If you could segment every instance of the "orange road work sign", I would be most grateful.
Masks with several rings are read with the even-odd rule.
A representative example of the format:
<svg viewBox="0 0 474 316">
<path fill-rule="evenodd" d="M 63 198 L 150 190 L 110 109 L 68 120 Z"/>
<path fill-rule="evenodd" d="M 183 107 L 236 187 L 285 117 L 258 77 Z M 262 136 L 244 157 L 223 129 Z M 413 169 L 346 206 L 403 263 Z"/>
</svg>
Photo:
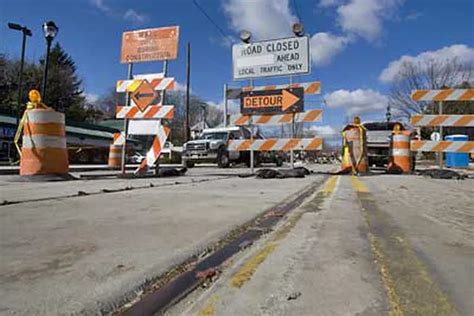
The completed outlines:
<svg viewBox="0 0 474 316">
<path fill-rule="evenodd" d="M 299 112 L 303 111 L 304 88 L 297 88 L 295 89 L 284 89 L 268 91 L 261 91 L 241 92 L 241 114 L 260 113 L 272 113 L 295 112 Z"/>
<path fill-rule="evenodd" d="M 134 31 L 124 32 L 122 36 L 121 63 L 132 63 L 176 59 L 178 51 L 179 26 L 168 27 L 138 30 Z"/>
<path fill-rule="evenodd" d="M 157 93 L 147 80 L 143 80 L 139 87 L 131 94 L 131 97 L 137 106 L 142 112 L 155 100 L 158 95 Z"/>
</svg>

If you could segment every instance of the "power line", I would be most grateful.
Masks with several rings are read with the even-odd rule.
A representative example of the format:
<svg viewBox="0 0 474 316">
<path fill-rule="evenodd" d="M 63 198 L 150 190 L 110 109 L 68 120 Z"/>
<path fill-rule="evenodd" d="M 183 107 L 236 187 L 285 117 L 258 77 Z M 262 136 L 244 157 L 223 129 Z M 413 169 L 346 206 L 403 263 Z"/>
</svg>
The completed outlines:
<svg viewBox="0 0 474 316">
<path fill-rule="evenodd" d="M 202 7 L 198 4 L 197 0 L 193 0 L 193 3 L 208 20 L 210 22 L 214 25 L 214 26 L 225 39 L 228 39 L 228 36 L 218 24 L 207 14 L 203 7 Z"/>
</svg>

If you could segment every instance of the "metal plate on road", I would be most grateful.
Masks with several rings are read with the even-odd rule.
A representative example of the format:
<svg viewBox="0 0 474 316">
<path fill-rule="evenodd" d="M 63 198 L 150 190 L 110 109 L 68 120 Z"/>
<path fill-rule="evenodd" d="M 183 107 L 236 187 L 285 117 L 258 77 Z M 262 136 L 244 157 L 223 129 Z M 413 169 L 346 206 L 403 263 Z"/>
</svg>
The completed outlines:
<svg viewBox="0 0 474 316">
<path fill-rule="evenodd" d="M 178 50 L 179 26 L 173 26 L 169 27 L 165 27 L 124 32 L 122 36 L 121 63 L 132 63 L 152 61 L 177 59 Z"/>
<path fill-rule="evenodd" d="M 302 37 L 296 37 L 256 42 L 248 44 L 234 44 L 232 48 L 233 68 L 233 79 L 245 79 L 263 77 L 292 75 L 310 73 L 310 67 L 309 40 L 307 36 Z"/>
<path fill-rule="evenodd" d="M 304 111 L 304 88 L 294 88 L 290 89 L 282 89 L 266 91 L 257 91 L 241 92 L 241 114 L 251 114 L 255 113 L 264 114 L 278 114 L 292 112 L 300 112 Z"/>
</svg>

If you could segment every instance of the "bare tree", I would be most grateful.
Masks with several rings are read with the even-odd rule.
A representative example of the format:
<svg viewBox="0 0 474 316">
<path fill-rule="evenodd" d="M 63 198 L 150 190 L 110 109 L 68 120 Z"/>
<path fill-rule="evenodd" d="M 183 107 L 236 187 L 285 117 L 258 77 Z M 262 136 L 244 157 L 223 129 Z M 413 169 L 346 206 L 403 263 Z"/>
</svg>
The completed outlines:
<svg viewBox="0 0 474 316">
<path fill-rule="evenodd" d="M 398 74 L 396 79 L 391 88 L 389 99 L 389 104 L 394 110 L 394 116 L 396 119 L 407 120 L 414 114 L 421 113 L 436 113 L 436 108 L 433 103 L 425 102 L 416 102 L 410 99 L 411 91 L 421 89 L 436 89 L 461 87 L 466 88 L 470 87 L 473 74 L 473 67 L 459 62 L 457 58 L 450 58 L 445 60 L 431 59 L 416 63 L 410 62 L 403 63 Z"/>
</svg>

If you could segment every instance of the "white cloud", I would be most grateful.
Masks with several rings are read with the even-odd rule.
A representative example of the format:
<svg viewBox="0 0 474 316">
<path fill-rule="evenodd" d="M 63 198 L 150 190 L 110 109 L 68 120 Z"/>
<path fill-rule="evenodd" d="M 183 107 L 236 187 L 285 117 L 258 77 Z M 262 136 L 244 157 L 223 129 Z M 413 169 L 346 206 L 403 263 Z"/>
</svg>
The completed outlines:
<svg viewBox="0 0 474 316">
<path fill-rule="evenodd" d="M 255 39 L 268 39 L 291 35 L 291 26 L 297 19 L 290 11 L 289 4 L 289 0 L 228 0 L 224 5 L 224 12 L 229 16 L 232 26 L 237 33 L 242 30 L 247 30 L 251 32 Z"/>
<path fill-rule="evenodd" d="M 124 13 L 123 17 L 125 20 L 137 23 L 142 23 L 146 21 L 147 20 L 147 16 L 145 14 L 141 14 L 132 9 L 129 9 Z"/>
<path fill-rule="evenodd" d="M 135 9 L 129 8 L 123 13 L 111 7 L 106 4 L 106 0 L 90 0 L 90 3 L 100 11 L 104 13 L 108 16 L 115 18 L 117 18 L 136 23 L 142 23 L 148 20 L 148 17 L 144 14 L 140 14 Z"/>
<path fill-rule="evenodd" d="M 109 13 L 111 11 L 110 7 L 105 4 L 104 1 L 105 0 L 91 0 L 91 3 L 100 10 L 106 13 Z"/>
<path fill-rule="evenodd" d="M 379 77 L 379 80 L 386 83 L 396 81 L 404 64 L 409 63 L 422 65 L 432 61 L 439 61 L 441 62 L 449 60 L 456 59 L 459 64 L 467 66 L 470 65 L 474 65 L 474 48 L 462 44 L 458 44 L 432 51 L 427 51 L 414 56 L 405 55 L 394 61 L 390 62 L 388 66 L 382 71 Z"/>
<path fill-rule="evenodd" d="M 334 57 L 336 55 L 345 49 L 345 48 L 349 42 L 349 38 L 342 36 L 337 36 L 329 33 L 321 32 L 313 35 L 310 40 L 312 63 L 318 66 L 326 65 L 330 63 Z"/>
<path fill-rule="evenodd" d="M 372 41 L 378 38 L 382 32 L 383 25 L 383 21 L 394 13 L 403 0 L 350 0 L 347 4 L 337 7 L 338 21 L 343 30 L 347 32 L 356 34 L 368 40 Z"/>
<path fill-rule="evenodd" d="M 328 125 L 313 125 L 305 129 L 306 131 L 312 134 L 320 136 L 331 136 L 338 135 L 339 133 L 339 131 L 332 127 Z"/>
<path fill-rule="evenodd" d="M 98 101 L 100 97 L 98 94 L 92 93 L 88 93 L 84 92 L 83 94 L 87 102 L 92 104 Z"/>
<path fill-rule="evenodd" d="M 322 7 L 328 7 L 335 6 L 339 5 L 342 1 L 343 0 L 320 0 L 319 2 L 319 6 Z"/>
<path fill-rule="evenodd" d="M 328 107 L 333 108 L 345 108 L 348 115 L 381 111 L 386 109 L 388 102 L 388 97 L 376 91 L 369 89 L 365 90 L 361 89 L 351 91 L 347 90 L 338 90 L 323 96 Z"/>
</svg>

